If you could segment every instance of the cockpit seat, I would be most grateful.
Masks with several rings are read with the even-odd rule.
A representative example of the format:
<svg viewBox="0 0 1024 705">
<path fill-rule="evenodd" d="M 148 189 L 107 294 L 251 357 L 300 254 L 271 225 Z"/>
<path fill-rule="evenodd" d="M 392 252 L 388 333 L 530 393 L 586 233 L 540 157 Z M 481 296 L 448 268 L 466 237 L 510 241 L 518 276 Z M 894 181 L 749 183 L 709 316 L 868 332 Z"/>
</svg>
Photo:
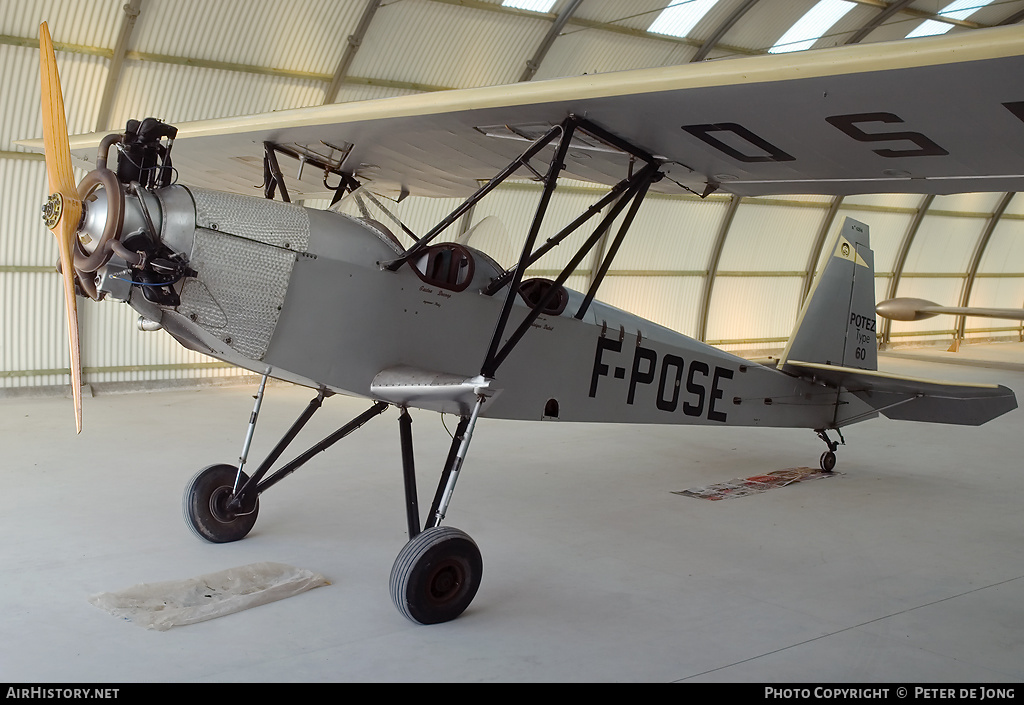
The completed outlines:
<svg viewBox="0 0 1024 705">
<path fill-rule="evenodd" d="M 462 291 L 468 287 L 474 275 L 475 265 L 472 253 L 465 247 L 456 243 L 442 243 L 428 247 L 417 259 L 413 268 L 424 283 L 457 292 Z"/>
<path fill-rule="evenodd" d="M 555 282 L 549 279 L 539 277 L 524 280 L 520 283 L 519 294 L 527 305 L 535 309 L 542 301 L 552 287 L 556 286 Z M 553 296 L 543 308 L 542 313 L 548 315 L 557 316 L 562 314 L 568 304 L 568 295 L 564 287 L 559 286 Z"/>
</svg>

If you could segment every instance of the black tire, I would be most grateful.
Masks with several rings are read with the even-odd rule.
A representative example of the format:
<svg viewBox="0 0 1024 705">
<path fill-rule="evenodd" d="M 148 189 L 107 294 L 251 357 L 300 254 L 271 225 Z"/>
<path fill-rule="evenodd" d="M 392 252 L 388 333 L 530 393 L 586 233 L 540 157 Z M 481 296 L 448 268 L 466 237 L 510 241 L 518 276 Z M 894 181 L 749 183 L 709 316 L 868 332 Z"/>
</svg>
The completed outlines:
<svg viewBox="0 0 1024 705">
<path fill-rule="evenodd" d="M 256 521 L 258 513 L 258 497 L 254 503 L 251 511 L 236 513 L 227 510 L 227 504 L 231 500 L 238 469 L 225 463 L 207 467 L 197 473 L 186 487 L 183 498 L 183 513 L 188 526 L 197 537 L 213 543 L 225 543 L 240 540 L 249 533 Z M 248 476 L 243 472 L 241 476 L 242 484 L 248 480 Z"/>
<path fill-rule="evenodd" d="M 836 454 L 831 451 L 825 451 L 820 458 L 820 466 L 823 471 L 827 473 L 832 473 L 837 461 Z"/>
<path fill-rule="evenodd" d="M 476 544 L 466 533 L 456 528 L 441 526 L 426 529 L 405 545 L 394 563 L 389 582 L 391 596 L 400 613 L 411 621 L 420 624 L 434 624 L 450 621 L 462 614 L 472 601 L 479 587 L 482 575 L 482 557 Z"/>
</svg>

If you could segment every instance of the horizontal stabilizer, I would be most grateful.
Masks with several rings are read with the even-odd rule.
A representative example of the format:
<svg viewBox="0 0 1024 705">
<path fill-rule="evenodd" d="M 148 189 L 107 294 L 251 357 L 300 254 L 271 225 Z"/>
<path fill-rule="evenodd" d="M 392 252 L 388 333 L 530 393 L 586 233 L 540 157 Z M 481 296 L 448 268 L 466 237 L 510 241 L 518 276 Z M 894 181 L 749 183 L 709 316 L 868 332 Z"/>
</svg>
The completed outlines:
<svg viewBox="0 0 1024 705">
<path fill-rule="evenodd" d="M 893 419 L 965 425 L 980 425 L 1018 407 L 1013 391 L 1004 386 L 971 384 L 947 381 L 937 381 L 901 376 L 889 373 L 815 363 L 809 363 L 789 360 L 786 364 L 795 372 L 814 377 L 831 385 L 843 388 L 856 396 L 887 417 Z M 847 419 L 846 424 L 859 419 Z"/>
<path fill-rule="evenodd" d="M 904 393 L 894 393 L 876 390 L 871 392 L 855 392 L 856 396 L 876 407 L 880 413 L 891 419 L 976 426 L 981 425 L 1016 408 L 1017 404 L 1013 391 L 1003 385 L 992 389 L 980 389 L 975 393 L 965 393 L 963 388 L 958 388 L 958 393 L 950 395 L 927 393 L 912 397 Z"/>
</svg>

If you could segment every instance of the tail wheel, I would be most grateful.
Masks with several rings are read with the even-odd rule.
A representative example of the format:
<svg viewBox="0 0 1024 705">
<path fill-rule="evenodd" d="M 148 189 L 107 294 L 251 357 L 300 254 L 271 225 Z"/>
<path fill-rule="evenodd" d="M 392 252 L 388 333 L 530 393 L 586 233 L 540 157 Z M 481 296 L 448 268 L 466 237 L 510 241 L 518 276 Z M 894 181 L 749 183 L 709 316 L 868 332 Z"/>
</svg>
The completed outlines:
<svg viewBox="0 0 1024 705">
<path fill-rule="evenodd" d="M 231 510 L 228 505 L 234 497 L 234 487 L 238 469 L 232 465 L 220 464 L 207 467 L 196 474 L 187 486 L 183 498 L 183 513 L 187 524 L 197 537 L 213 543 L 227 543 L 243 539 L 255 524 L 258 513 L 258 498 L 253 501 L 251 509 Z M 248 476 L 243 472 L 240 479 L 240 486 L 248 480 Z"/>
<path fill-rule="evenodd" d="M 434 527 L 425 530 L 407 543 L 397 557 L 391 573 L 389 585 L 392 598 L 400 613 L 412 621 L 421 624 L 434 624 L 450 621 L 461 615 L 473 600 L 479 587 L 482 575 L 482 557 L 476 544 L 464 531 L 451 527 Z"/>
<path fill-rule="evenodd" d="M 820 458 L 820 467 L 824 472 L 829 473 L 833 471 L 837 461 L 836 454 L 831 451 L 825 451 Z"/>
</svg>

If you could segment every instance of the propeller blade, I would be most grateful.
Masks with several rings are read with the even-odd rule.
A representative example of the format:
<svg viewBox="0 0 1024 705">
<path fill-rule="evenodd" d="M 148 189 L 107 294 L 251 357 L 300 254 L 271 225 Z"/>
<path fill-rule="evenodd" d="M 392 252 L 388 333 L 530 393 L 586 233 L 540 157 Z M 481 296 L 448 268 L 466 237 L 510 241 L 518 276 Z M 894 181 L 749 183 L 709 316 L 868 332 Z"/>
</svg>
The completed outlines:
<svg viewBox="0 0 1024 705">
<path fill-rule="evenodd" d="M 77 232 L 78 216 L 72 218 L 65 210 L 65 217 L 61 219 L 59 226 L 64 232 L 56 229 L 52 230 L 58 239 L 69 341 L 71 382 L 77 433 L 82 431 L 82 377 L 79 340 L 79 330 L 75 289 L 73 253 L 70 245 Z"/>
<path fill-rule="evenodd" d="M 64 105 L 55 54 L 47 23 L 40 24 L 41 92 L 45 153 L 50 190 L 53 193 L 59 193 L 65 198 L 79 199 L 73 170 L 68 139 Z"/>
<path fill-rule="evenodd" d="M 47 24 L 43 22 L 40 27 L 41 99 L 46 165 L 51 196 L 44 208 L 48 227 L 58 240 L 69 339 L 71 380 L 77 432 L 82 430 L 82 386 L 77 306 L 75 295 L 73 249 L 82 212 L 82 205 L 75 182 L 68 139 L 64 107 L 54 50 Z"/>
</svg>

